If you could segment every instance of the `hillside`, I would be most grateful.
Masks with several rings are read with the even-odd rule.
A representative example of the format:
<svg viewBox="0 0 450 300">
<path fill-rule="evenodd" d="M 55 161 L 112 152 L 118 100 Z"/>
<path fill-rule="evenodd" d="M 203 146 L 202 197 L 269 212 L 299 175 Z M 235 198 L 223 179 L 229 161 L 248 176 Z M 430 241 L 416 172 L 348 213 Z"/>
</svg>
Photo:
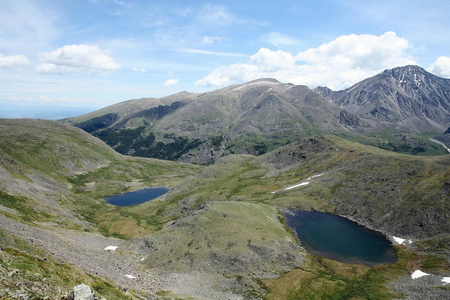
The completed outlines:
<svg viewBox="0 0 450 300">
<path fill-rule="evenodd" d="M 77 284 L 84 282 L 97 289 L 98 294 L 110 299 L 130 299 L 119 286 L 127 286 L 126 278 L 120 271 L 113 282 L 108 274 L 118 273 L 113 270 L 122 265 L 125 269 L 132 265 L 128 258 L 106 253 L 102 250 L 108 245 L 120 243 L 122 238 L 150 233 L 160 228 L 166 221 L 153 220 L 149 215 L 110 206 L 104 202 L 103 197 L 151 186 L 171 186 L 199 171 L 199 167 L 149 159 L 124 157 L 113 150 L 100 140 L 75 127 L 51 121 L 24 119 L 0 119 L 0 239 L 1 243 L 0 256 L 1 269 L 0 276 L 0 296 L 15 299 L 43 297 L 60 298 Z M 118 265 L 111 265 L 110 261 L 116 261 Z M 100 269 L 100 265 L 112 267 Z"/>
<path fill-rule="evenodd" d="M 206 167 L 149 159 L 126 157 L 116 153 L 102 142 L 79 129 L 60 123 L 38 120 L 0 120 L 1 148 L 0 180 L 1 267 L 6 271 L 0 274 L 0 281 L 5 288 L 0 293 L 19 298 L 15 286 L 20 285 L 22 294 L 34 297 L 60 297 L 82 281 L 92 286 L 97 294 L 109 299 L 133 299 L 137 297 L 152 299 L 156 297 L 214 299 L 286 299 L 285 294 L 301 295 L 301 291 L 319 298 L 332 294 L 351 295 L 361 298 L 369 292 L 379 299 L 388 299 L 402 294 L 427 299 L 444 298 L 449 289 L 436 288 L 438 278 L 448 274 L 450 156 L 422 157 L 402 155 L 354 143 L 335 137 L 312 137 L 302 139 L 261 156 L 231 155 L 221 158 L 214 165 Z M 414 240 L 412 245 L 397 247 L 399 258 L 398 263 L 375 268 L 339 263 L 307 254 L 286 227 L 280 209 L 295 207 L 334 213 L 353 219 L 389 236 L 400 236 Z M 157 200 L 133 207 L 114 207 L 105 203 L 103 197 L 145 187 L 162 185 L 170 187 L 170 192 Z M 432 273 L 433 281 L 416 289 L 417 283 L 408 276 L 416 268 Z M 282 190 L 305 180 L 312 181 L 304 187 Z M 119 247 L 115 252 L 102 250 L 110 245 Z M 317 174 L 323 174 L 315 179 L 306 179 Z M 311 286 L 311 280 L 320 284 Z"/>
<path fill-rule="evenodd" d="M 311 90 L 305 86 L 281 83 L 274 79 L 261 79 L 201 94 L 181 93 L 159 99 L 145 99 L 126 101 L 83 116 L 64 120 L 98 137 L 122 154 L 145 157 L 150 157 L 201 164 L 211 164 L 220 157 L 231 154 L 246 154 L 261 155 L 303 137 L 331 133 L 358 142 L 401 153 L 420 155 L 435 155 L 447 153 L 444 148 L 429 140 L 442 133 L 450 125 L 450 80 L 435 76 L 416 66 L 407 66 L 385 71 L 342 91 L 336 92 L 324 87 Z"/>
<path fill-rule="evenodd" d="M 325 88 L 316 88 L 317 92 L 339 107 L 369 122 L 374 126 L 383 127 L 392 126 L 417 132 L 431 131 L 435 130 L 442 131 L 446 130 L 450 121 L 450 79 L 441 78 L 430 73 L 418 66 L 406 66 L 387 70 L 354 85 L 344 90 L 335 92 Z"/>
<path fill-rule="evenodd" d="M 437 256 L 442 264 L 441 274 L 448 272 L 449 247 L 443 245 L 449 241 L 449 210 L 450 156 L 427 158 L 401 155 L 348 142 L 338 138 L 313 137 L 300 140 L 263 156 L 233 155 L 219 159 L 215 165 L 205 168 L 198 176 L 175 187 L 173 196 L 165 200 L 172 204 L 161 213 L 170 215 L 177 211 L 182 216 L 155 234 L 134 239 L 122 249 L 144 258 L 141 266 L 146 270 L 169 270 L 173 272 L 206 272 L 212 278 L 218 275 L 238 278 L 242 284 L 252 287 L 257 296 L 261 291 L 253 277 L 271 278 L 270 270 L 277 272 L 297 266 L 286 278 L 295 278 L 298 268 L 324 284 L 320 291 L 312 287 L 301 286 L 318 295 L 332 291 L 332 281 L 324 278 L 326 272 L 336 272 L 329 264 L 322 275 L 316 275 L 317 265 L 309 269 L 308 255 L 303 259 L 304 254 L 292 252 L 295 248 L 285 243 L 280 243 L 273 234 L 277 228 L 269 229 L 268 225 L 276 220 L 268 208 L 273 207 L 281 208 L 295 207 L 335 213 L 357 221 L 390 236 L 402 236 L 414 241 L 414 249 L 422 249 L 423 245 L 429 245 L 428 254 Z M 389 272 L 406 275 L 411 266 L 423 265 L 423 258 L 417 258 L 396 270 L 379 269 L 380 273 Z M 283 188 L 307 181 L 310 176 L 323 174 L 304 187 L 282 191 Z M 222 287 L 235 292 L 240 288 L 223 282 Z M 438 295 L 440 291 L 426 288 L 430 295 Z M 378 299 L 389 299 L 389 295 L 381 297 Z M 258 260 L 258 256 L 263 258 L 262 262 Z M 281 232 L 275 236 L 284 236 Z M 344 284 L 344 290 L 349 287 Z"/>
<path fill-rule="evenodd" d="M 89 119 L 92 115 L 66 120 L 107 142 L 111 146 L 121 153 L 132 155 L 200 163 L 210 162 L 223 155 L 234 153 L 262 154 L 303 136 L 310 136 L 323 131 L 332 132 L 348 131 L 347 127 L 355 125 L 338 119 L 342 112 L 307 87 L 281 83 L 273 79 L 261 79 L 244 84 L 230 87 L 199 95 L 186 101 L 180 96 L 178 101 L 168 105 L 156 107 L 136 113 L 129 113 L 127 117 L 119 119 L 110 113 L 116 106 L 108 108 L 101 112 L 95 112 L 95 116 L 105 113 L 104 115 Z M 126 102 L 119 107 L 127 107 Z"/>
<path fill-rule="evenodd" d="M 197 97 L 199 95 L 185 92 L 181 92 L 170 96 L 161 98 L 144 98 L 124 101 L 99 110 L 76 117 L 65 119 L 63 121 L 70 124 L 77 124 L 106 115 L 113 116 L 113 121 L 106 126 L 112 125 L 115 121 L 120 122 L 132 115 L 155 108 L 159 106 L 169 106 L 173 103 L 179 101 L 188 101 Z"/>
</svg>

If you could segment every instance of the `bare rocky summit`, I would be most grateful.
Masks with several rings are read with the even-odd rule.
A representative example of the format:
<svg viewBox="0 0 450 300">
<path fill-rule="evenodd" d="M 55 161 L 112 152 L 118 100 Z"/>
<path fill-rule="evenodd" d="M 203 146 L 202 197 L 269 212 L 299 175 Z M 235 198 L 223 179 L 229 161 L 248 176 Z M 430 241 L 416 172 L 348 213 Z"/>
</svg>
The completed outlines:
<svg viewBox="0 0 450 300">
<path fill-rule="evenodd" d="M 387 70 L 354 85 L 344 90 L 335 92 L 323 87 L 314 90 L 334 104 L 368 122 L 374 127 L 399 127 L 417 132 L 422 132 L 428 130 L 445 130 L 450 123 L 450 79 L 441 78 L 430 73 L 418 66 L 406 66 Z"/>
</svg>

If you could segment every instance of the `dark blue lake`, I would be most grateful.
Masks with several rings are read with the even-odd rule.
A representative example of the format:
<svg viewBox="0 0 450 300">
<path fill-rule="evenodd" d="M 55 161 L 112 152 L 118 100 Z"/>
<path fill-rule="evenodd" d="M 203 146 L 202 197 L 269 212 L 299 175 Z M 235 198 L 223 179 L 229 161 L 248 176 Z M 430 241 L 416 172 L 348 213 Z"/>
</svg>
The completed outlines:
<svg viewBox="0 0 450 300">
<path fill-rule="evenodd" d="M 311 254 L 321 256 L 345 263 L 356 264 L 360 264 L 372 266 L 389 263 L 395 263 L 397 260 L 397 253 L 388 239 L 380 233 L 369 229 L 345 218 L 331 214 L 312 211 L 291 210 L 284 213 L 288 227 L 292 228 L 303 247 Z"/>
<path fill-rule="evenodd" d="M 165 187 L 161 187 L 157 188 L 150 188 L 137 191 L 133 192 L 130 192 L 106 198 L 105 201 L 110 204 L 123 207 L 128 206 L 132 206 L 140 204 L 154 199 L 168 192 L 170 190 Z"/>
</svg>

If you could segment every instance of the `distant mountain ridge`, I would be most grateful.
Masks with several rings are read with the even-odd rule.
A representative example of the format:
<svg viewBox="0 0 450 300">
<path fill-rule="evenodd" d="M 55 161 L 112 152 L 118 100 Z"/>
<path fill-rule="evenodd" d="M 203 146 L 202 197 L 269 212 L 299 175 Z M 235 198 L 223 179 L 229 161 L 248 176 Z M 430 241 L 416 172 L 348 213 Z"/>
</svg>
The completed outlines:
<svg viewBox="0 0 450 300">
<path fill-rule="evenodd" d="M 323 86 L 312 90 L 305 86 L 281 83 L 275 79 L 265 78 L 227 87 L 206 93 L 198 94 L 183 92 L 159 99 L 147 98 L 127 101 L 81 116 L 64 120 L 100 138 L 121 153 L 131 155 L 183 161 L 193 163 L 209 163 L 224 155 L 236 153 L 262 154 L 303 137 L 326 133 L 364 137 L 368 134 L 385 130 L 395 130 L 394 137 L 406 132 L 419 135 L 428 132 L 443 133 L 450 125 L 450 80 L 438 77 L 417 66 L 406 66 L 384 71 L 343 91 L 333 91 Z M 401 137 L 399 143 L 408 142 L 412 145 L 390 148 L 416 152 L 425 151 L 424 141 L 413 141 L 408 137 Z"/>
<path fill-rule="evenodd" d="M 164 98 L 147 100 L 141 99 L 121 103 L 90 114 L 65 120 L 102 139 L 121 153 L 134 155 L 201 163 L 213 160 L 225 154 L 234 153 L 242 153 L 261 154 L 298 139 L 303 136 L 315 135 L 321 132 L 345 132 L 350 125 L 339 121 L 340 111 L 322 97 L 307 87 L 281 83 L 273 79 L 260 79 L 243 84 L 228 87 L 207 93 L 201 94 L 182 93 Z"/>
</svg>

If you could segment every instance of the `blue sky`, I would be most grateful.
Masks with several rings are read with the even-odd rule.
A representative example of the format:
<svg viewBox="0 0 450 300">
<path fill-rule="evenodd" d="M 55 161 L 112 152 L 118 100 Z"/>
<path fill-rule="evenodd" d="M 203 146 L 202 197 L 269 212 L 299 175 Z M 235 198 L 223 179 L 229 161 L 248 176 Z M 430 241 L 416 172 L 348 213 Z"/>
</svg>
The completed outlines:
<svg viewBox="0 0 450 300">
<path fill-rule="evenodd" d="M 272 77 L 280 81 L 306 85 L 312 88 L 321 85 L 337 90 L 345 88 L 385 69 L 410 64 L 417 64 L 437 75 L 450 78 L 450 39 L 447 32 L 450 27 L 450 1 L 446 0 L 375 0 L 233 1 L 83 0 L 1 0 L 0 8 L 0 117 L 11 117 L 56 115 L 62 117 L 96 109 L 125 100 L 146 97 L 161 97 L 182 91 L 203 92 L 264 77 Z"/>
</svg>

